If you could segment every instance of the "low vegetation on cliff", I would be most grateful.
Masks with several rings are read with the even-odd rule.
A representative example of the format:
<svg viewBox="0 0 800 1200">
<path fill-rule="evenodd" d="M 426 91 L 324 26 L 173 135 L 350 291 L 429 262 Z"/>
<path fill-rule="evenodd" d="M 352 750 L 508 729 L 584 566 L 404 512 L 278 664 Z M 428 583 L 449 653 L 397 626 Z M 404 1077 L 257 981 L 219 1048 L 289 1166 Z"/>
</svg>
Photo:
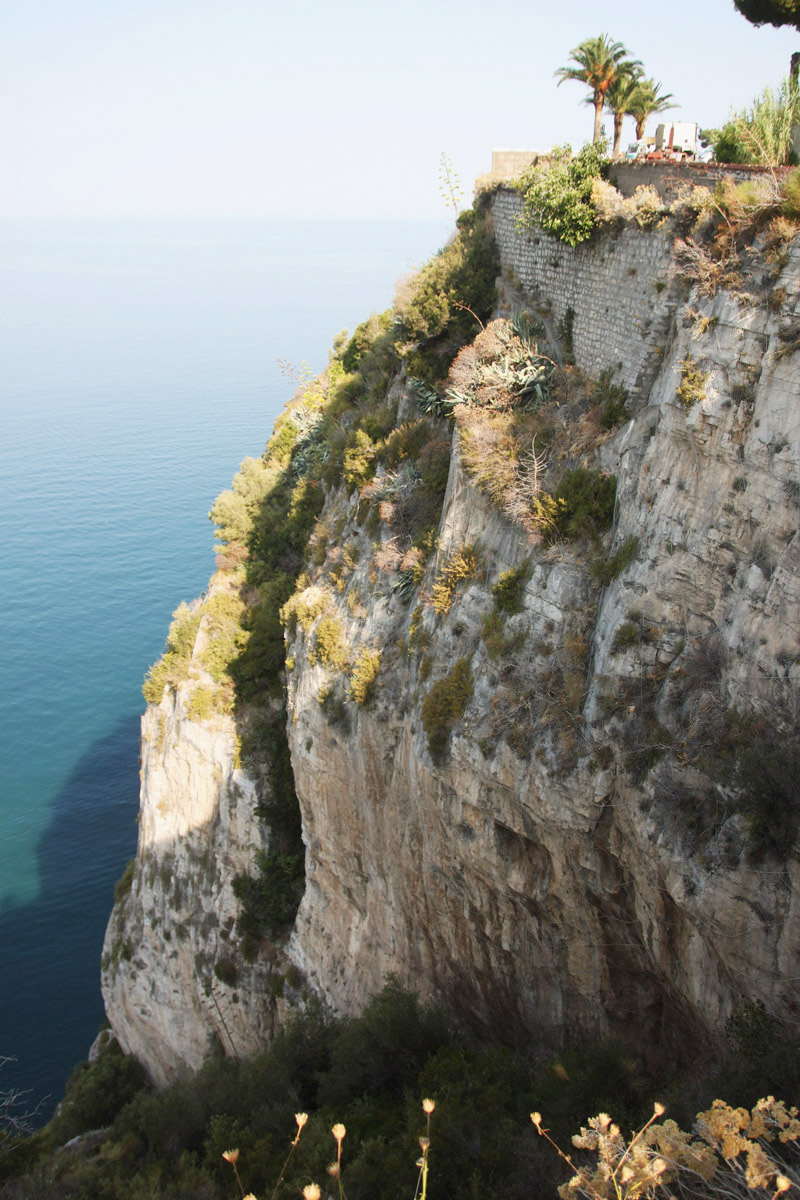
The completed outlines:
<svg viewBox="0 0 800 1200">
<path fill-rule="evenodd" d="M 190 1196 L 218 1200 L 234 1195 L 231 1152 L 242 1184 L 256 1196 L 300 1196 L 313 1180 L 328 1180 L 334 1124 L 346 1130 L 339 1180 L 349 1200 L 412 1200 L 417 1179 L 422 1096 L 435 1098 L 435 1111 L 430 1124 L 429 1195 L 475 1194 L 491 1200 L 530 1200 L 531 1196 L 582 1195 L 592 1200 L 664 1196 L 769 1196 L 799 1182 L 798 1112 L 769 1098 L 753 1107 L 752 1094 L 792 1093 L 800 1086 L 800 1047 L 784 1039 L 758 1008 L 743 1008 L 730 1030 L 730 1058 L 710 1073 L 654 1076 L 619 1045 L 610 1041 L 565 1050 L 555 1057 L 533 1059 L 499 1048 L 477 1049 L 464 1043 L 442 1014 L 390 982 L 357 1019 L 329 1020 L 314 1005 L 293 1020 L 264 1054 L 246 1063 L 214 1056 L 199 1073 L 157 1093 L 149 1088 L 134 1063 L 111 1046 L 93 1063 L 76 1067 L 58 1116 L 35 1137 L 8 1145 L 0 1160 L 3 1194 L 21 1200 L 44 1196 L 68 1200 L 144 1200 L 155 1195 L 167 1200 Z M 287 1168 L 296 1112 L 307 1114 Z M 650 1117 L 649 1132 L 630 1141 L 625 1132 L 639 1129 Z M 559 1158 L 548 1142 L 571 1145 L 569 1156 Z M 651 1118 L 654 1089 L 661 1101 L 659 1124 Z M 723 1085 L 735 1108 L 713 1100 Z"/>
</svg>

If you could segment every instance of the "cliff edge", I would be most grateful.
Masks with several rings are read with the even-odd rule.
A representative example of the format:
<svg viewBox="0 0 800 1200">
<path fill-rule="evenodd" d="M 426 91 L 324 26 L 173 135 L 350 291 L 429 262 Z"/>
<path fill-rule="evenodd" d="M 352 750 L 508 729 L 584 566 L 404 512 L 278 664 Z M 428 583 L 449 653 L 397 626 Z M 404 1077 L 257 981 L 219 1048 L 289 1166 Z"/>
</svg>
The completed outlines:
<svg viewBox="0 0 800 1200">
<path fill-rule="evenodd" d="M 370 318 L 335 355 L 330 370 L 291 401 L 262 459 L 248 465 L 216 515 L 225 550 L 217 585 L 241 606 L 225 666 L 209 673 L 208 639 L 220 636 L 213 612 L 193 625 L 181 675 L 161 675 L 143 723 L 142 810 L 137 862 L 112 914 L 104 950 L 103 991 L 112 1028 L 159 1083 L 199 1064 L 215 1043 L 236 1057 L 254 1052 L 293 1008 L 315 995 L 337 1012 L 357 1012 L 390 974 L 427 997 L 439 997 L 474 1033 L 534 1047 L 611 1031 L 672 1056 L 716 1043 L 741 1001 L 759 1002 L 778 1021 L 796 1025 L 796 966 L 800 940 L 797 749 L 800 456 L 800 247 L 790 232 L 754 235 L 733 270 L 702 273 L 669 212 L 648 227 L 617 220 L 574 249 L 518 223 L 520 196 L 502 188 L 462 223 L 459 236 L 399 297 L 393 315 Z M 258 898 L 293 850 L 275 816 L 281 787 L 300 808 L 305 870 L 281 922 L 259 921 Z M 284 704 L 292 783 L 278 780 L 275 737 L 258 743 L 259 718 Z M 209 709 L 195 699 L 201 688 L 229 700 Z"/>
</svg>

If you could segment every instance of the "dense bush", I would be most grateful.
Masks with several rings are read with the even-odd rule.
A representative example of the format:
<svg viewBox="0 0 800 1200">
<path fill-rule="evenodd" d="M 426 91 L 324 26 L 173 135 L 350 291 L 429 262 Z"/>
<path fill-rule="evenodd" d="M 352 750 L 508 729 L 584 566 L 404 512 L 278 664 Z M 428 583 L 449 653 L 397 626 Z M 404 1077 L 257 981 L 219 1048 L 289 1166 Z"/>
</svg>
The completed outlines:
<svg viewBox="0 0 800 1200">
<path fill-rule="evenodd" d="M 616 497 L 616 477 L 597 469 L 577 468 L 566 472 L 552 495 L 559 506 L 554 521 L 555 531 L 564 538 L 601 535 L 612 524 Z"/>
<path fill-rule="evenodd" d="M 440 571 L 433 586 L 431 595 L 433 610 L 440 615 L 445 614 L 449 609 L 459 583 L 472 579 L 477 575 L 480 565 L 478 557 L 473 547 L 466 544 L 450 555 Z"/>
<path fill-rule="evenodd" d="M 457 236 L 412 279 L 398 296 L 398 337 L 409 345 L 406 355 L 409 375 L 432 384 L 445 376 L 449 365 L 459 348 L 474 337 L 480 322 L 488 319 L 496 300 L 495 280 L 500 268 L 496 245 L 484 211 L 471 209 L 459 215 Z"/>
<path fill-rule="evenodd" d="M 800 120 L 800 92 L 785 78 L 774 91 L 767 86 L 750 107 L 732 115 L 720 130 L 704 130 L 703 134 L 713 143 L 715 161 L 729 163 L 758 163 L 764 165 L 784 165 L 796 163 L 797 159 L 792 140 L 792 129 Z"/>
<path fill-rule="evenodd" d="M 525 559 L 518 566 L 500 574 L 496 583 L 492 588 L 492 593 L 496 607 L 499 611 L 509 614 L 515 614 L 523 612 L 525 587 L 532 574 L 532 565 L 529 559 Z"/>
<path fill-rule="evenodd" d="M 236 1188 L 223 1151 L 238 1148 L 237 1169 L 245 1187 L 260 1196 L 272 1195 L 297 1128 L 295 1112 L 310 1114 L 284 1178 L 282 1195 L 299 1195 L 309 1180 L 323 1180 L 336 1148 L 330 1130 L 335 1121 L 345 1125 L 342 1184 L 348 1200 L 409 1200 L 418 1177 L 419 1136 L 425 1132 L 420 1098 L 433 1097 L 436 1103 L 431 1123 L 430 1195 L 479 1195 L 487 1200 L 530 1200 L 531 1196 L 553 1196 L 570 1173 L 530 1125 L 531 1110 L 543 1112 L 552 1136 L 564 1146 L 592 1111 L 611 1112 L 622 1129 L 637 1129 L 651 1113 L 654 1096 L 667 1102 L 669 1115 L 685 1126 L 728 1084 L 732 1102 L 747 1107 L 759 1094 L 795 1095 L 800 1077 L 800 1048 L 756 1006 L 740 1006 L 729 1029 L 731 1054 L 716 1078 L 700 1065 L 695 1073 L 654 1074 L 627 1046 L 611 1041 L 570 1046 L 549 1060 L 491 1045 L 478 1049 L 456 1033 L 440 1013 L 390 981 L 357 1018 L 330 1021 L 312 1001 L 278 1034 L 268 1051 L 249 1061 L 211 1057 L 200 1071 L 157 1093 L 148 1089 L 136 1065 L 113 1049 L 75 1072 L 60 1116 L 3 1164 L 0 1182 L 26 1170 L 30 1174 L 7 1184 L 8 1195 L 25 1200 L 51 1195 L 62 1200 L 135 1200 L 156 1194 L 164 1200 L 224 1200 Z M 110 1125 L 105 1135 L 48 1158 L 68 1137 Z"/>
<path fill-rule="evenodd" d="M 123 1054 L 114 1038 L 93 1063 L 83 1062 L 77 1065 L 70 1076 L 59 1111 L 49 1127 L 47 1141 L 58 1144 L 87 1131 L 107 1128 L 134 1095 L 145 1087 L 146 1081 L 144 1072 L 136 1060 Z"/>
<path fill-rule="evenodd" d="M 257 939 L 265 936 L 280 937 L 291 924 L 294 919 L 303 888 L 303 862 L 298 854 L 265 853 L 260 850 L 256 856 L 257 875 L 240 874 L 235 877 L 233 883 L 234 894 L 242 906 L 239 922 L 240 931 Z"/>
<path fill-rule="evenodd" d="M 463 715 L 472 696 L 474 681 L 469 658 L 459 659 L 448 674 L 434 683 L 422 702 L 422 722 L 427 736 L 430 753 L 435 758 L 440 758 L 446 752 L 452 727 Z"/>
<path fill-rule="evenodd" d="M 380 651 L 369 648 L 365 648 L 358 654 L 349 678 L 349 686 L 352 699 L 360 706 L 366 705 L 372 697 L 380 670 L 381 658 Z"/>
<path fill-rule="evenodd" d="M 593 183 L 607 171 L 608 162 L 603 153 L 603 147 L 585 144 L 574 158 L 570 145 L 553 147 L 545 166 L 535 166 L 522 176 L 517 186 L 523 194 L 524 206 L 521 220 L 525 224 L 538 226 L 572 247 L 588 239 L 596 225 L 597 217 L 592 201 Z"/>
</svg>

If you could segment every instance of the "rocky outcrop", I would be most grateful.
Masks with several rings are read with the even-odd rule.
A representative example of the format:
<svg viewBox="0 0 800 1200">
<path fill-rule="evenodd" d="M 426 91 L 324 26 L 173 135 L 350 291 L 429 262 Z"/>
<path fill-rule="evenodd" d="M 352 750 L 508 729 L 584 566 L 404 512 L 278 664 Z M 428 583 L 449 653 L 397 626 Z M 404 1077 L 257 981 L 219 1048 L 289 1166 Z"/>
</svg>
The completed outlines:
<svg viewBox="0 0 800 1200">
<path fill-rule="evenodd" d="M 197 1069 L 216 1046 L 232 1057 L 248 1057 L 272 1037 L 275 1026 L 275 962 L 262 957 L 251 963 L 242 956 L 234 925 L 240 907 L 231 890 L 234 877 L 251 869 L 254 851 L 263 847 L 263 824 L 257 817 L 258 792 L 254 781 L 237 765 L 238 739 L 232 717 L 216 715 L 201 721 L 188 716 L 192 685 L 189 681 L 166 693 L 160 705 L 149 705 L 142 721 L 142 778 L 139 837 L 135 867 L 118 886 L 118 898 L 106 934 L 103 955 L 103 993 L 108 1018 L 124 1050 L 141 1060 L 156 1083 L 166 1084 L 182 1069 Z"/>
<path fill-rule="evenodd" d="M 647 404 L 596 452 L 604 469 L 618 475 L 617 522 L 607 554 L 638 538 L 632 562 L 605 589 L 593 583 L 586 547 L 535 547 L 480 496 L 454 456 L 437 555 L 421 587 L 425 654 L 407 648 L 412 612 L 395 593 L 374 587 L 364 618 L 353 617 L 346 596 L 331 596 L 353 657 L 363 645 L 383 648 L 377 696 L 369 710 L 349 706 L 345 725 L 331 725 L 317 699 L 330 680 L 306 655 L 314 627 L 291 644 L 290 738 L 307 844 L 307 886 L 290 951 L 335 1010 L 356 1011 L 391 970 L 407 985 L 446 999 L 470 1024 L 536 1045 L 564 1033 L 623 1033 L 664 1050 L 691 1043 L 691 1032 L 720 1033 L 740 999 L 756 1000 L 782 1019 L 793 1020 L 800 931 L 800 867 L 796 855 L 754 849 L 746 818 L 727 803 L 735 780 L 703 775 L 702 764 L 733 711 L 763 713 L 769 727 L 792 730 L 797 703 L 800 433 L 796 402 L 800 373 L 781 348 L 798 300 L 800 257 L 796 249 L 781 276 L 781 308 L 743 296 L 691 297 L 682 308 Z M 469 658 L 475 689 L 443 762 L 430 755 L 421 704 L 459 658 Z M 508 619 L 507 632 L 519 646 L 497 664 L 480 636 L 498 576 L 526 559 L 532 564 L 522 613 Z M 467 544 L 480 548 L 480 576 L 461 586 L 457 602 L 440 618 L 426 599 L 449 552 Z M 690 362 L 703 381 L 696 397 L 683 401 L 676 394 Z M 370 567 L 362 565 L 349 586 L 366 592 Z M 358 538 L 355 521 L 341 536 Z M 766 805 L 787 800 L 778 791 Z"/>
<path fill-rule="evenodd" d="M 287 633 L 288 732 L 306 850 L 306 888 L 288 944 L 245 961 L 234 933 L 238 907 L 230 884 L 267 838 L 256 816 L 257 787 L 236 764 L 236 731 L 230 717 L 189 720 L 190 683 L 181 685 L 144 716 L 140 842 L 131 889 L 115 906 L 104 949 L 104 995 L 113 1030 L 160 1083 L 203 1060 L 215 1040 L 237 1056 L 254 1052 L 281 1019 L 271 982 L 289 960 L 334 1012 L 357 1012 L 391 972 L 410 988 L 444 1000 L 470 1028 L 535 1047 L 571 1035 L 617 1032 L 669 1053 L 720 1033 L 740 999 L 758 1001 L 780 1020 L 794 1021 L 800 928 L 800 862 L 787 830 L 796 819 L 791 791 L 800 652 L 799 638 L 800 370 L 795 353 L 800 306 L 800 249 L 792 248 L 765 283 L 763 258 L 739 293 L 683 293 L 659 231 L 656 254 L 672 324 L 644 362 L 639 327 L 627 376 L 638 388 L 629 418 L 613 432 L 601 432 L 580 459 L 618 477 L 615 521 L 602 542 L 546 542 L 503 516 L 474 485 L 455 447 L 435 554 L 413 587 L 385 554 L 393 534 L 365 530 L 358 495 L 329 489 L 322 519 L 337 538 L 294 601 L 303 618 Z M 499 613 L 496 588 L 501 576 L 524 565 L 520 611 Z M 454 555 L 468 547 L 473 557 L 447 604 L 431 601 Z M 557 411 L 550 474 L 568 459 L 573 405 Z M 541 303 L 541 280 L 514 278 L 506 291 L 532 306 Z M 591 306 L 575 320 L 587 347 L 596 343 Z M 325 620 L 341 642 L 336 653 L 323 653 L 318 635 Z M 757 756 L 763 764 L 763 789 L 741 774 Z M 460 701 L 448 708 L 447 687 L 459 663 Z M 411 414 L 411 394 L 404 391 L 399 421 Z M 368 688 L 359 683 L 359 663 L 370 663 Z M 615 332 L 614 356 L 627 354 Z"/>
</svg>

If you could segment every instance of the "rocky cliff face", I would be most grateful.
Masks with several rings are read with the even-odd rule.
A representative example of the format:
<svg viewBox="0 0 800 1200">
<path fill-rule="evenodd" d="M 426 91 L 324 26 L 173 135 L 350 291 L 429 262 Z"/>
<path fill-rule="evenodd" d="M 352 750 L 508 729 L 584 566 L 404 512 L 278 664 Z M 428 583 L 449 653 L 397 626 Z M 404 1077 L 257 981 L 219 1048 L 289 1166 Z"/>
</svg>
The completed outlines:
<svg viewBox="0 0 800 1200">
<path fill-rule="evenodd" d="M 165 693 L 160 705 L 150 704 L 142 720 L 139 837 L 134 869 L 121 881 L 103 949 L 103 993 L 108 1018 L 123 1048 L 144 1063 L 155 1082 L 165 1085 L 182 1069 L 198 1069 L 216 1047 L 237 1058 L 251 1055 L 274 1034 L 277 1002 L 274 997 L 275 956 L 247 962 L 233 933 L 239 906 L 232 889 L 233 878 L 250 869 L 255 848 L 266 848 L 257 809 L 259 796 L 255 781 L 238 765 L 238 737 L 232 717 L 217 714 L 202 721 L 189 715 L 195 679 Z"/>
<path fill-rule="evenodd" d="M 303 580 L 287 632 L 289 738 L 306 848 L 306 888 L 285 953 L 334 1011 L 356 1012 L 391 972 L 411 988 L 444 999 L 471 1028 L 537 1047 L 574 1033 L 620 1032 L 668 1051 L 720 1032 L 740 999 L 756 1000 L 782 1020 L 794 1020 L 800 917 L 795 734 L 799 648 L 800 367 L 794 353 L 800 307 L 800 249 L 791 248 L 777 271 L 758 260 L 741 291 L 682 294 L 658 234 L 658 272 L 672 290 L 671 325 L 648 368 L 654 379 L 616 429 L 602 430 L 591 402 L 568 392 L 548 413 L 547 487 L 572 465 L 618 477 L 610 531 L 566 540 L 549 538 L 501 513 L 463 463 L 457 434 L 436 547 L 421 579 L 404 574 L 390 524 L 365 529 L 362 496 L 331 488 L 320 519 L 337 536 Z M 142 829 L 132 890 L 115 908 L 105 946 L 104 989 L 109 1017 L 122 1042 L 161 1080 L 201 1061 L 216 1037 L 227 1053 L 247 1054 L 269 1036 L 277 1015 L 264 954 L 248 965 L 235 950 L 232 875 L 246 869 L 259 839 L 255 787 L 234 764 L 234 728 L 229 718 L 189 721 L 181 686 L 143 719 Z M 543 301 L 530 280 L 506 277 L 506 292 L 518 306 Z M 411 388 L 395 384 L 400 424 L 413 420 Z M 517 603 L 501 604 L 509 579 L 518 585 Z M 635 378 L 643 380 L 637 339 Z"/>
</svg>

